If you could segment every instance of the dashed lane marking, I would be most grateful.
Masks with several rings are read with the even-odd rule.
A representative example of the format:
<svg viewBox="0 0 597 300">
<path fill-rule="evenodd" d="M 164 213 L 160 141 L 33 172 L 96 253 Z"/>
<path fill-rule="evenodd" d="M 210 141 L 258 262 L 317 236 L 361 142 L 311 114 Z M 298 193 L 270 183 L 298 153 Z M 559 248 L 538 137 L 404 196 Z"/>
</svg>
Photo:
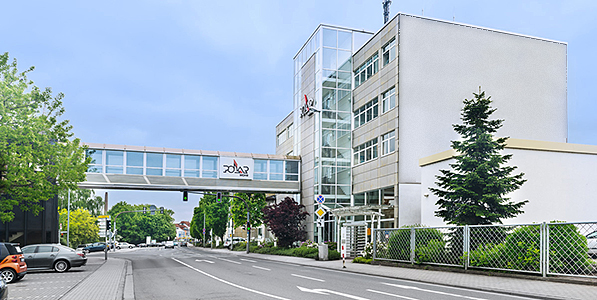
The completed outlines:
<svg viewBox="0 0 597 300">
<path fill-rule="evenodd" d="M 320 282 L 325 282 L 325 280 L 316 278 L 310 277 L 305 276 L 296 274 L 291 274 L 291 276 L 299 277 L 300 278 L 312 280 Z"/>
<path fill-rule="evenodd" d="M 254 266 L 256 265 L 252 266 L 252 267 L 263 270 L 267 271 L 271 271 L 271 269 L 266 268 L 258 266 Z"/>
</svg>

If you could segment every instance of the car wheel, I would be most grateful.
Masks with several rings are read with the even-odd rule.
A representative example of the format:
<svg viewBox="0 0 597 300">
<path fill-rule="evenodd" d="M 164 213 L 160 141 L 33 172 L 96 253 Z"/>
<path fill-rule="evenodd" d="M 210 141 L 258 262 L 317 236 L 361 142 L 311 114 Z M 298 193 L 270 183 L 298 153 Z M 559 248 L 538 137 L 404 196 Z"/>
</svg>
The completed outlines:
<svg viewBox="0 0 597 300">
<path fill-rule="evenodd" d="M 7 268 L 2 270 L 1 270 L 0 274 L 5 281 L 7 283 L 11 283 L 16 281 L 17 275 L 16 277 L 16 273 L 13 269 Z"/>
<path fill-rule="evenodd" d="M 60 261 L 55 262 L 54 267 L 55 271 L 59 272 L 59 273 L 67 271 L 69 267 L 67 262 L 63 260 L 58 260 Z"/>
</svg>

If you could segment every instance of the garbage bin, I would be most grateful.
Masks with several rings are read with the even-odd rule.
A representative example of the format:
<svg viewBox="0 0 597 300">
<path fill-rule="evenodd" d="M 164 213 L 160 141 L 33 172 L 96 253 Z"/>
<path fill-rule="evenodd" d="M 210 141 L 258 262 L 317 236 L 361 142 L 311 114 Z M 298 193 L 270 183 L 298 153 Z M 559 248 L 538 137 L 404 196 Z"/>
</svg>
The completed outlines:
<svg viewBox="0 0 597 300">
<path fill-rule="evenodd" d="M 327 261 L 328 259 L 328 246 L 329 245 L 322 243 L 318 245 L 318 247 L 319 257 L 318 255 L 319 260 Z"/>
</svg>

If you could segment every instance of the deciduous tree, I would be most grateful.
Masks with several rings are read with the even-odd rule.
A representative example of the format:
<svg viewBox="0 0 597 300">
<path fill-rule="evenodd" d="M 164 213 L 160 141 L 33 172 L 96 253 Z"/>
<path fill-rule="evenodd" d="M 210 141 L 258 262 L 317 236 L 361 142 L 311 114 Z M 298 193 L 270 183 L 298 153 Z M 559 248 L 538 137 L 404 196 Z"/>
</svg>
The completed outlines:
<svg viewBox="0 0 597 300">
<path fill-rule="evenodd" d="M 99 227 L 97 224 L 97 219 L 89 211 L 79 208 L 70 212 L 70 225 L 69 227 L 70 231 L 68 236 L 70 241 L 69 245 L 73 248 L 77 247 L 77 245 L 99 241 Z M 66 209 L 60 209 L 60 223 L 63 230 L 66 230 L 68 221 Z M 66 245 L 66 235 L 61 238 L 61 242 Z"/>
<path fill-rule="evenodd" d="M 452 141 L 452 148 L 458 153 L 454 158 L 457 162 L 450 164 L 451 170 L 440 170 L 441 175 L 436 176 L 438 188 L 429 188 L 440 199 L 435 203 L 440 207 L 434 214 L 449 224 L 462 225 L 501 223 L 503 218 L 511 218 L 523 212 L 522 207 L 529 200 L 513 203 L 506 195 L 520 188 L 525 181 L 522 173 L 511 175 L 517 167 L 504 165 L 512 158 L 512 154 L 500 154 L 505 146 L 507 137 L 497 138 L 493 136 L 502 125 L 504 119 L 489 120 L 490 115 L 497 109 L 491 108 L 491 97 L 486 97 L 485 92 L 480 90 L 478 94 L 473 92 L 474 98 L 464 100 L 464 107 L 462 111 L 462 124 L 453 125 L 455 131 L 461 135 L 462 141 Z"/>
<path fill-rule="evenodd" d="M 290 197 L 286 197 L 281 203 L 267 206 L 263 209 L 264 217 L 264 221 L 270 231 L 275 235 L 278 240 L 278 245 L 281 247 L 287 247 L 296 241 L 304 240 L 306 235 L 304 228 L 303 222 L 309 214 L 304 209 L 304 205 L 298 204 Z"/>
<path fill-rule="evenodd" d="M 77 189 L 77 183 L 85 180 L 85 173 L 89 161 L 84 158 L 84 148 L 71 132 L 72 127 L 67 120 L 60 119 L 64 111 L 62 104 L 63 93 L 53 96 L 50 88 L 40 90 L 25 76 L 35 68 L 32 67 L 23 72 L 18 72 L 16 59 L 10 62 L 7 52 L 0 56 L 0 221 L 10 221 L 14 219 L 13 207 L 18 206 L 23 210 L 37 214 L 44 208 L 38 203 L 57 196 L 60 191 L 68 189 Z"/>
</svg>

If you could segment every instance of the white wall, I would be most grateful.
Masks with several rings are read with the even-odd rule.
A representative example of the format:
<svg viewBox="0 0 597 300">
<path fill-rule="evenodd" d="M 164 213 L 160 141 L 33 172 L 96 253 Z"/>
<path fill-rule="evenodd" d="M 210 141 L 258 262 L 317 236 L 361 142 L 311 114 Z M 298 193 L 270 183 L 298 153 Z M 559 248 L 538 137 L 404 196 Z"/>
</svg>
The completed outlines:
<svg viewBox="0 0 597 300">
<path fill-rule="evenodd" d="M 505 224 L 528 223 L 558 220 L 571 222 L 586 221 L 597 221 L 597 185 L 595 181 L 597 177 L 597 154 L 581 154 L 532 150 L 510 149 L 505 149 L 503 153 L 512 153 L 513 157 L 509 164 L 519 167 L 513 174 L 524 172 L 527 182 L 518 190 L 509 195 L 513 201 L 517 202 L 528 199 L 529 203 L 523 207 L 524 213 L 515 218 L 502 220 Z M 448 163 L 455 163 L 454 158 L 433 164 L 421 167 L 422 180 L 421 203 L 422 224 L 429 226 L 437 226 L 444 225 L 443 221 L 435 216 L 437 197 L 428 190 L 429 187 L 435 187 L 435 175 L 439 174 L 439 169 L 449 169 Z M 429 197 L 423 197 L 425 193 L 429 193 Z"/>
</svg>

